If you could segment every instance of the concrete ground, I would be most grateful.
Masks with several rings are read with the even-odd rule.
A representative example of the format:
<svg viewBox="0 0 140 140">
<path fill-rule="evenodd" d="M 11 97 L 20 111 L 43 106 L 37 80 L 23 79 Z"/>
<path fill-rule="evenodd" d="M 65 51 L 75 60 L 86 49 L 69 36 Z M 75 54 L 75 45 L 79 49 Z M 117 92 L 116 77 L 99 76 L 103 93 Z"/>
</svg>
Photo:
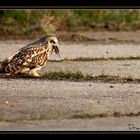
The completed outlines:
<svg viewBox="0 0 140 140">
<path fill-rule="evenodd" d="M 107 44 L 98 44 L 92 41 L 88 42 L 67 42 L 60 42 L 60 51 L 61 59 L 67 58 L 71 59 L 80 57 L 97 58 L 106 57 L 104 58 L 115 57 L 128 57 L 135 56 L 133 57 L 140 56 L 139 51 L 140 53 L 140 46 L 139 44 L 127 43 L 126 44 L 122 43 L 115 44 L 111 43 Z M 9 57 L 17 52 L 17 50 L 26 45 L 32 42 L 32 41 L 27 40 L 23 41 L 14 41 L 10 40 L 12 41 L 0 41 L 0 52 L 2 52 L 0 56 L 0 61 L 7 57 Z M 57 56 L 54 54 L 53 54 L 50 59 L 53 60 L 59 60 L 58 56 Z"/>
<path fill-rule="evenodd" d="M 70 71 L 75 72 L 80 71 L 84 74 L 90 74 L 94 76 L 105 75 L 115 76 L 126 77 L 126 78 L 131 77 L 136 78 L 140 78 L 140 60 L 107 60 L 103 61 L 72 61 L 54 62 L 50 62 L 40 70 L 41 75 L 42 74 L 46 72 L 46 71 L 49 72 L 62 71 L 66 72 Z"/>
<path fill-rule="evenodd" d="M 123 117 L 117 118 L 111 117 L 109 118 L 103 118 L 85 119 L 74 119 L 66 120 L 68 119 L 58 120 L 46 120 L 32 121 L 28 121 L 10 122 L 1 122 L 0 125 L 0 131 L 40 131 L 48 131 L 46 132 L 52 131 L 50 132 L 57 131 L 94 131 L 96 134 L 96 131 L 135 131 L 139 131 L 140 127 L 140 117 Z"/>
<path fill-rule="evenodd" d="M 109 130 L 113 131 L 118 130 L 129 130 L 128 124 L 132 124 L 136 125 L 136 128 L 140 126 L 139 120 L 140 92 L 140 84 L 119 84 L 84 82 L 77 82 L 57 81 L 33 80 L 11 79 L 7 80 L 2 78 L 0 81 L 0 121 L 0 130 L 42 130 L 46 131 L 53 130 L 91 130 Z M 106 117 L 102 117 L 103 113 Z M 118 116 L 114 115 L 118 113 Z"/>
</svg>

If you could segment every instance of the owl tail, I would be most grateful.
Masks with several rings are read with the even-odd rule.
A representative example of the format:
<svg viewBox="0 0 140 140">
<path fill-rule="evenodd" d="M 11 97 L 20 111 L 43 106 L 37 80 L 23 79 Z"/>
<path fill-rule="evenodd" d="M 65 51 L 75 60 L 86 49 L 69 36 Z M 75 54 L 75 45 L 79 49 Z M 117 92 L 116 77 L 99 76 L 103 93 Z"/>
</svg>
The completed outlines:
<svg viewBox="0 0 140 140">
<path fill-rule="evenodd" d="M 0 73 L 5 73 L 5 69 L 9 62 L 9 59 L 6 59 L 2 62 L 0 62 Z"/>
</svg>

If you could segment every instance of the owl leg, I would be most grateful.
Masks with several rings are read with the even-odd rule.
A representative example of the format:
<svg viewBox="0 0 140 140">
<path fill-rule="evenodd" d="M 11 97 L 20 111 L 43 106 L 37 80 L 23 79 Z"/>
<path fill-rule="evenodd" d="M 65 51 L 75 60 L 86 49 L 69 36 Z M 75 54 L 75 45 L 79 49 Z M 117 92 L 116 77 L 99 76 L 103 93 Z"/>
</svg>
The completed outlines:
<svg viewBox="0 0 140 140">
<path fill-rule="evenodd" d="M 35 77 L 40 77 L 40 75 L 36 72 L 42 68 L 42 65 L 41 67 L 37 67 L 31 70 L 30 71 L 31 75 L 33 75 Z"/>
<path fill-rule="evenodd" d="M 37 70 L 32 70 L 30 71 L 33 76 L 36 77 L 40 77 L 40 75 L 35 71 Z"/>
</svg>

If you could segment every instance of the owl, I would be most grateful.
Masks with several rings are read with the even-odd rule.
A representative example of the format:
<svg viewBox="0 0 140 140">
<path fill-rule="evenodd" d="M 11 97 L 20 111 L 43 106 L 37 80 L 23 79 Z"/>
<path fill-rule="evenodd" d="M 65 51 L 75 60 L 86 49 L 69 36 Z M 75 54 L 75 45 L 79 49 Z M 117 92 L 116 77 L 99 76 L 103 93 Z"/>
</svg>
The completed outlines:
<svg viewBox="0 0 140 140">
<path fill-rule="evenodd" d="M 58 41 L 56 37 L 52 35 L 47 35 L 32 43 L 28 45 L 23 47 L 17 51 L 17 53 L 9 58 L 4 60 L 0 65 L 0 71 L 4 73 L 7 73 L 8 75 L 12 75 L 20 73 L 29 73 L 33 76 L 36 77 L 41 76 L 36 72 L 39 70 L 45 65 L 46 65 L 49 59 L 49 58 L 53 51 L 60 56 L 59 53 L 59 46 Z"/>
</svg>

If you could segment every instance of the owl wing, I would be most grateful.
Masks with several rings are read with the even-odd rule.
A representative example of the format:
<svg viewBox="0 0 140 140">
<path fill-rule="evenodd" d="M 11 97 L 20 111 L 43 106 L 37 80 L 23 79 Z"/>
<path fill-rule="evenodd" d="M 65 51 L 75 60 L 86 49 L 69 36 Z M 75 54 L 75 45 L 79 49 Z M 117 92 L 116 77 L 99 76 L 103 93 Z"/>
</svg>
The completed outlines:
<svg viewBox="0 0 140 140">
<path fill-rule="evenodd" d="M 11 63 L 18 67 L 26 67 L 32 69 L 33 67 L 37 67 L 39 65 L 43 65 L 45 60 L 47 56 L 46 57 L 46 52 L 45 47 L 41 44 L 34 44 L 36 45 L 32 44 L 34 45 L 29 45 L 22 48 L 11 58 L 10 63 Z"/>
</svg>

